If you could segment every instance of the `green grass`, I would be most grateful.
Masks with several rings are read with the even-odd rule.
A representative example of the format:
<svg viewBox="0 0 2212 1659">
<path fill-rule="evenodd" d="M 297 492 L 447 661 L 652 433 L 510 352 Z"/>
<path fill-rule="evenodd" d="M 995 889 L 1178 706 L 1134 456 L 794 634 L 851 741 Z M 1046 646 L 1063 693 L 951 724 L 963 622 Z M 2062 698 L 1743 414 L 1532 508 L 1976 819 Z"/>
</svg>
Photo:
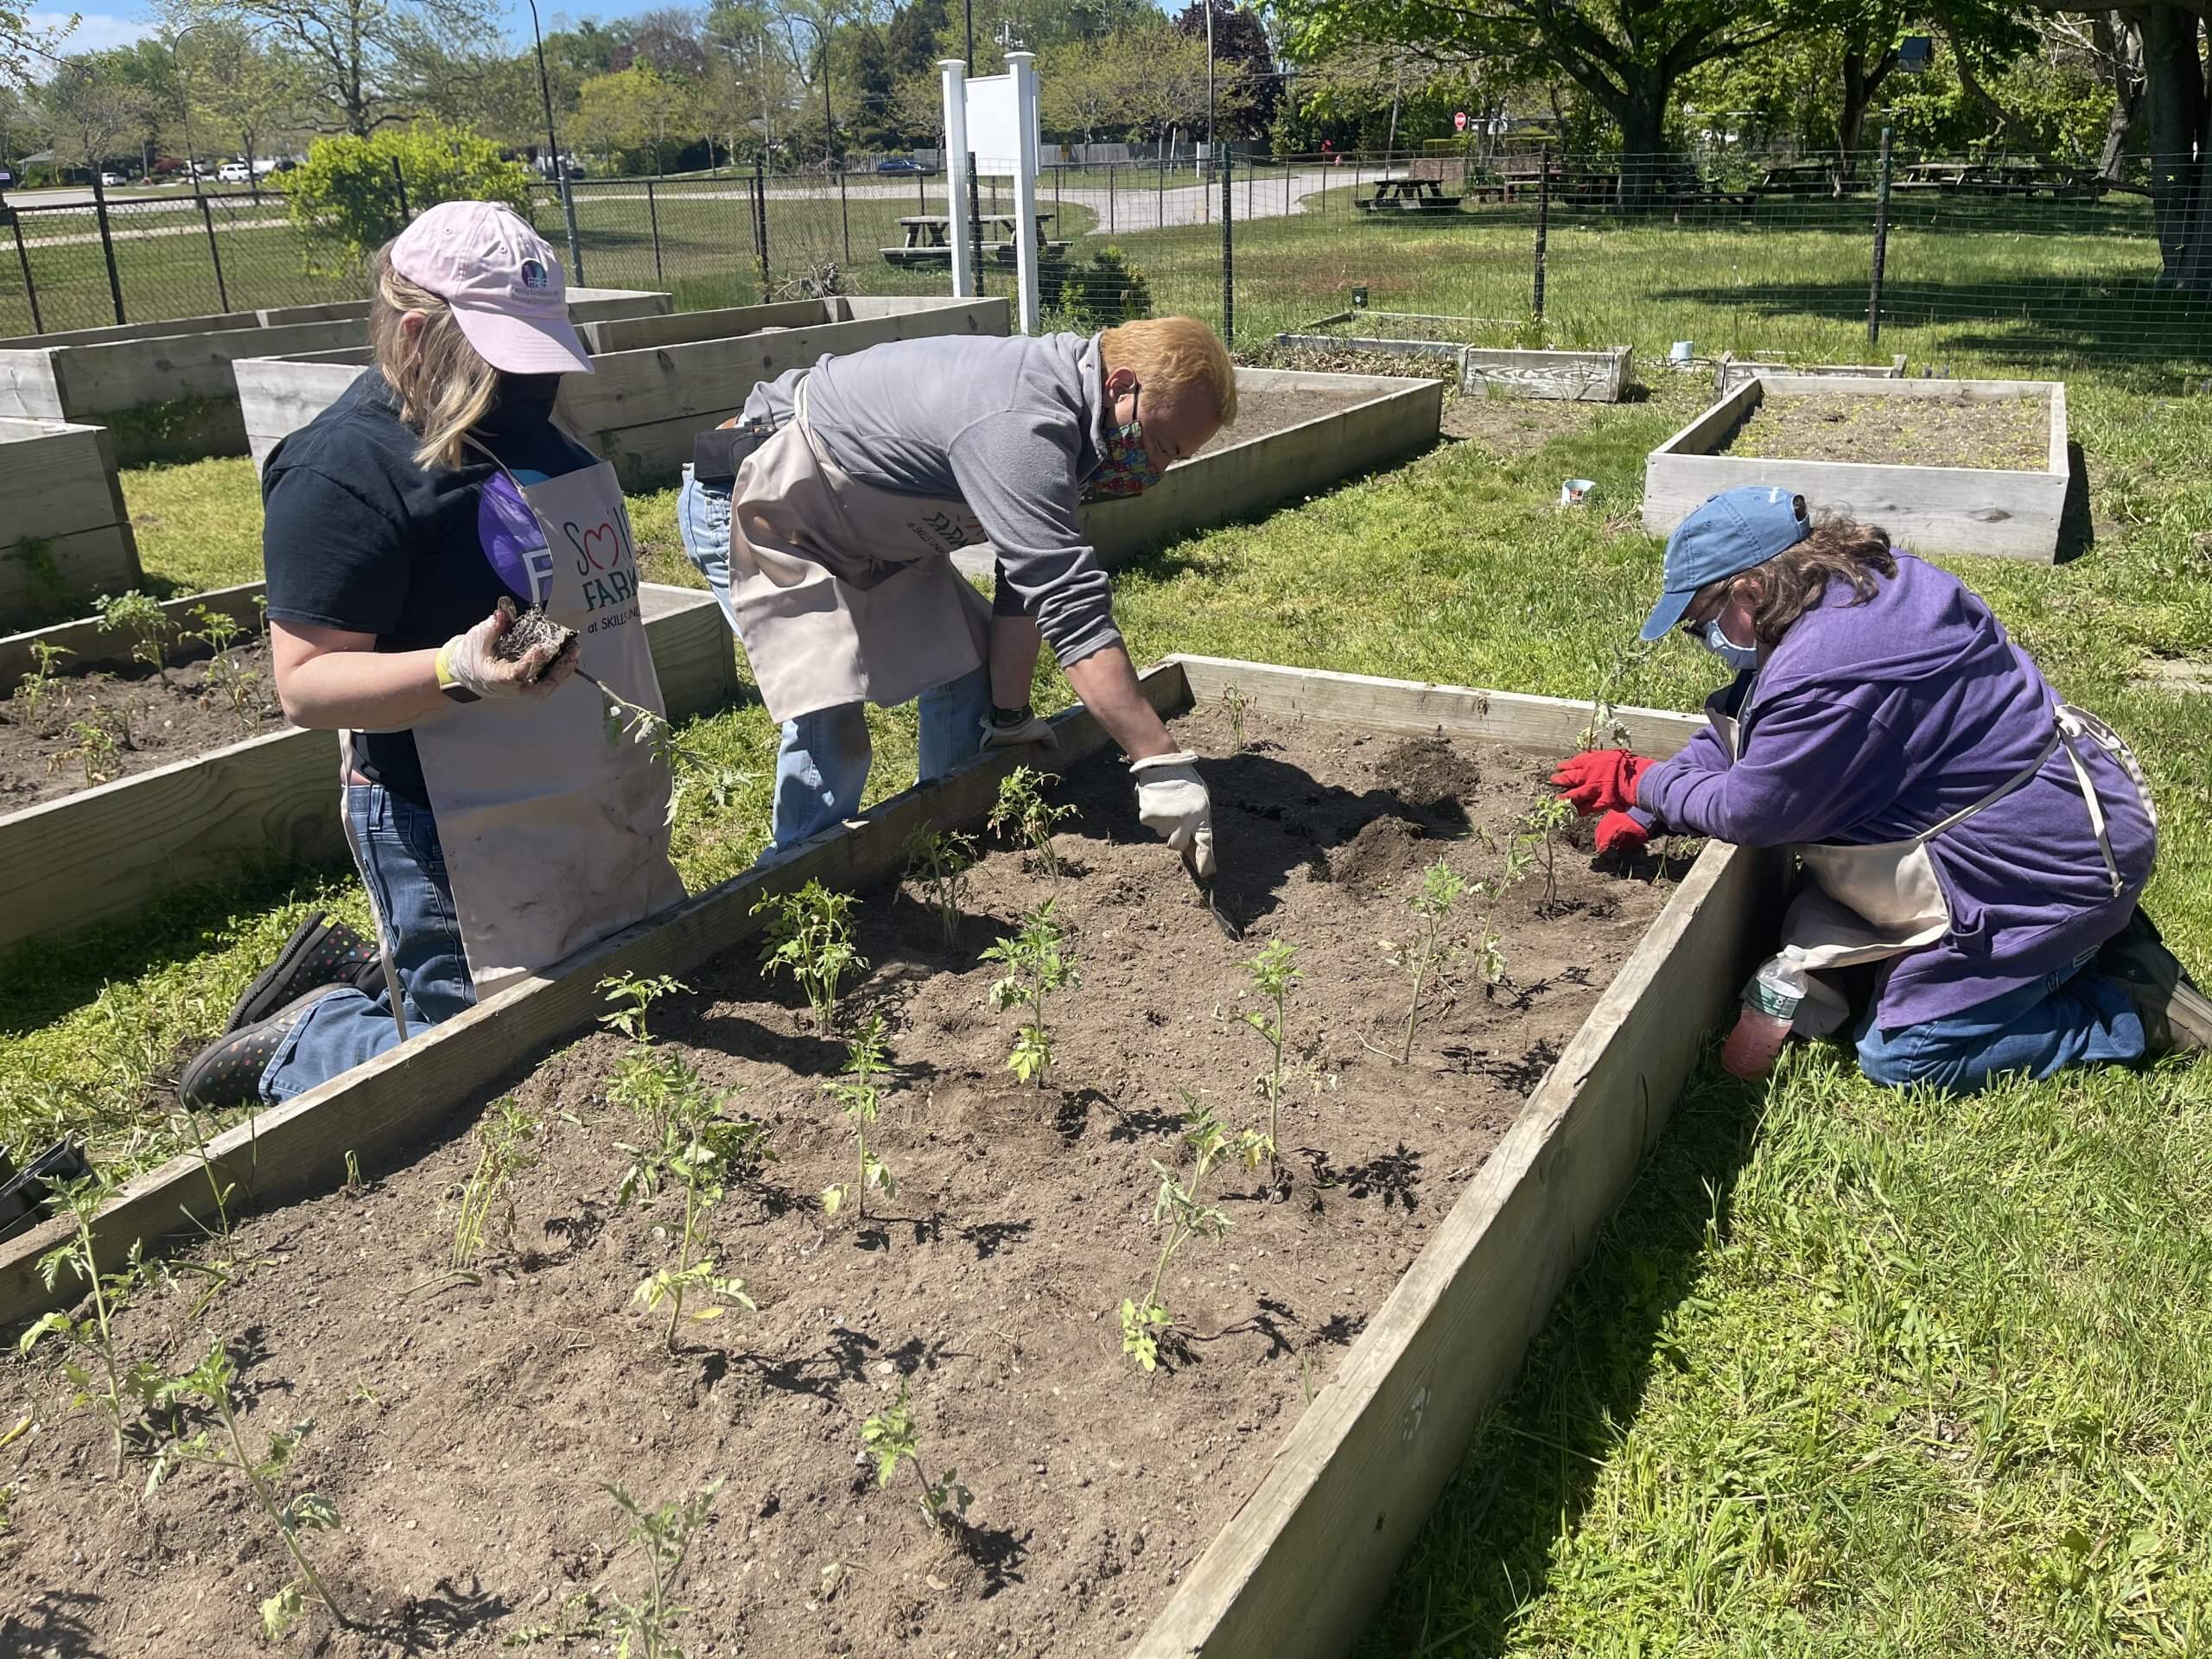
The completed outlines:
<svg viewBox="0 0 2212 1659">
<path fill-rule="evenodd" d="M 1962 1102 L 1871 1088 L 1834 1048 L 1793 1052 L 1770 1088 L 1747 1089 L 1709 1069 L 1694 1079 L 1648 1170 L 1545 1325 L 1519 1379 L 1475 1438 L 1370 1633 L 1364 1651 L 1380 1655 L 2183 1655 L 2212 1644 L 2212 1079 L 2186 1066 L 2082 1075 Z M 1173 649 L 1580 696 L 1650 597 L 1658 550 L 1634 524 L 1643 454 L 1701 401 L 1698 382 L 1663 376 L 1650 401 L 1583 412 L 1580 427 L 1516 459 L 1466 442 L 1251 524 L 1186 539 L 1116 576 L 1117 611 L 1141 658 Z M 2212 655 L 2212 399 L 2160 397 L 2117 377 L 2077 376 L 2069 384 L 2075 433 L 2088 455 L 2098 543 L 2067 567 L 1955 561 L 2066 695 L 2112 718 L 2143 754 L 2161 810 L 2161 860 L 2147 901 L 2184 957 L 2212 967 L 2212 703 L 2129 683 L 2145 657 Z M 213 1030 L 237 990 L 309 903 L 366 921 L 350 877 L 276 873 L 221 892 L 177 894 L 130 925 L 0 961 L 0 1141 L 83 1126 L 120 1167 L 143 1166 L 175 1143 L 173 1128 L 142 1108 L 145 1080 Z M 709 765 L 753 774 L 726 811 L 689 792 L 675 831 L 677 861 L 693 887 L 741 869 L 760 842 L 772 734 L 757 707 L 695 721 L 685 734 Z M 194 526 L 251 512 L 251 475 L 228 462 L 134 475 L 131 504 L 166 515 L 149 568 L 251 575 L 251 553 Z M 1627 690 L 1632 700 L 1693 709 L 1716 678 L 1710 659 L 1679 644 L 1657 654 Z M 683 580 L 666 492 L 631 504 L 651 574 Z M 878 721 L 879 790 L 911 778 L 913 724 L 903 713 Z M 1556 509 L 1560 478 L 1598 480 L 1592 510 Z"/>
</svg>

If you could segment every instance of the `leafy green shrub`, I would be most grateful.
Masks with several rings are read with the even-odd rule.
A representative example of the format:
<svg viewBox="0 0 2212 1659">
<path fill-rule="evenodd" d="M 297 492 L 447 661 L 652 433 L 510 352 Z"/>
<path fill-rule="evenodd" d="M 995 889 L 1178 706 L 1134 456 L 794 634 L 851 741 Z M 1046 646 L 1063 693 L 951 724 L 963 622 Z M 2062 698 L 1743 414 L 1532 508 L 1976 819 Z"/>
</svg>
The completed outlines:
<svg viewBox="0 0 2212 1659">
<path fill-rule="evenodd" d="M 505 203 L 528 218 L 528 172 L 521 163 L 501 159 L 497 146 L 467 128 L 423 119 L 405 129 L 385 129 L 366 138 L 347 135 L 317 140 L 306 162 L 285 177 L 289 214 L 308 247 L 310 268 L 337 272 L 359 265 L 372 251 L 397 234 L 411 216 L 445 200 L 479 200 Z M 402 213 L 400 185 L 404 178 L 406 210 Z"/>
<path fill-rule="evenodd" d="M 1087 264 L 1080 261 L 1044 261 L 1039 266 L 1039 306 L 1070 332 L 1085 332 L 1151 315 L 1153 302 L 1146 273 L 1132 266 L 1119 247 L 1110 245 L 1097 251 Z"/>
</svg>

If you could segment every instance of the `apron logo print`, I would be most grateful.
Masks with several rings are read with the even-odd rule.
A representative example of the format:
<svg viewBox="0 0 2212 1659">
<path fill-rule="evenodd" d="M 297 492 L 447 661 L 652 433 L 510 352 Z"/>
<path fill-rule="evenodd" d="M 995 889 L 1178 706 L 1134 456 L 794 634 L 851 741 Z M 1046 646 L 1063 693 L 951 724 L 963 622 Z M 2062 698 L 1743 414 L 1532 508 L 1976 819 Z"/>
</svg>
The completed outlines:
<svg viewBox="0 0 2212 1659">
<path fill-rule="evenodd" d="M 607 520 L 579 537 L 577 523 L 570 521 L 563 524 L 564 531 L 579 554 L 578 575 L 608 569 L 620 564 L 622 556 L 621 539 L 611 520 Z M 612 552 L 604 563 L 594 552 L 593 544 L 603 537 L 612 542 Z"/>
</svg>

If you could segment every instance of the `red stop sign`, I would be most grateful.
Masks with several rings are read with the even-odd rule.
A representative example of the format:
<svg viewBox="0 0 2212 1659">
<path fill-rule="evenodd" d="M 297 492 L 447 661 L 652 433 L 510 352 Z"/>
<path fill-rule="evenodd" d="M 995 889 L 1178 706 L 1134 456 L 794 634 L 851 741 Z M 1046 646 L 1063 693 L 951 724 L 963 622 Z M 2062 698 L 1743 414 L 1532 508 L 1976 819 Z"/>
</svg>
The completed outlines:
<svg viewBox="0 0 2212 1659">
<path fill-rule="evenodd" d="M 1468 118 L 1465 111 L 1456 111 L 1454 117 L 1455 129 L 1463 132 L 1467 127 Z"/>
</svg>

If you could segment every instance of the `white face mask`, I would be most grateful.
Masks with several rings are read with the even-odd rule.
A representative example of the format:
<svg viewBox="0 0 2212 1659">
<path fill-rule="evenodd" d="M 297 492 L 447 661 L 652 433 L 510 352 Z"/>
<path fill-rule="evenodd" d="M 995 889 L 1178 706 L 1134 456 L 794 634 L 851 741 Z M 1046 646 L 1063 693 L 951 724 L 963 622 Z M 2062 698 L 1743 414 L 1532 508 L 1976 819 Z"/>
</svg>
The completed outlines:
<svg viewBox="0 0 2212 1659">
<path fill-rule="evenodd" d="M 1739 672 L 1755 670 L 1759 666 L 1760 652 L 1758 647 L 1738 645 L 1726 636 L 1717 616 L 1707 626 L 1700 639 L 1700 643 L 1708 650 L 1719 658 L 1733 671 Z"/>
</svg>

